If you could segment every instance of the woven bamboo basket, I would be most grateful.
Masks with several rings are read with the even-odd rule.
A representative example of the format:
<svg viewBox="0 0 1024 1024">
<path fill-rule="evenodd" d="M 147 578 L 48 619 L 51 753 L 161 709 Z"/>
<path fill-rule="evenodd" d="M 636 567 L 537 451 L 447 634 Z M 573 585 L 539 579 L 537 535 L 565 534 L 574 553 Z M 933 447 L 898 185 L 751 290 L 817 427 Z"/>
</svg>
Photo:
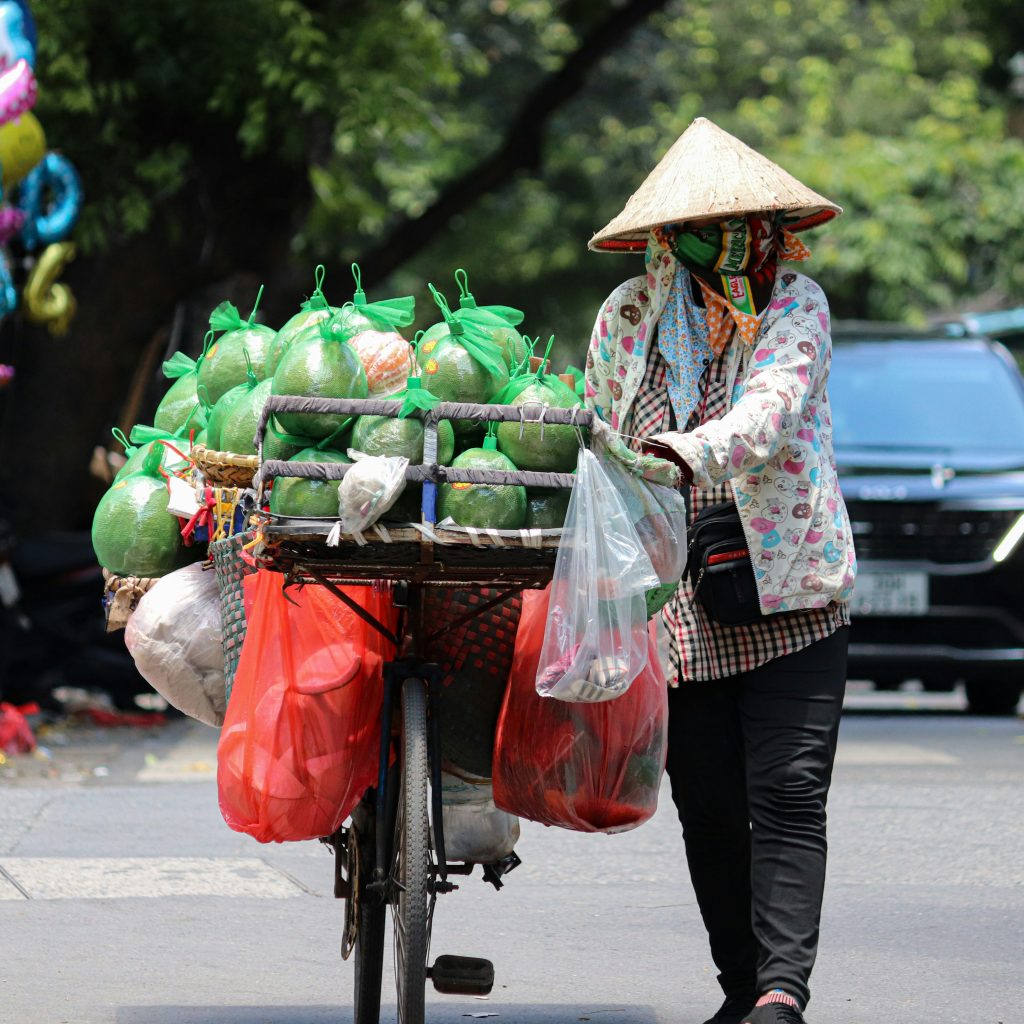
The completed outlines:
<svg viewBox="0 0 1024 1024">
<path fill-rule="evenodd" d="M 103 603 L 106 619 L 106 628 L 109 633 L 125 628 L 129 619 L 136 608 L 143 595 L 158 581 L 154 578 L 124 577 L 115 575 L 104 568 L 103 575 L 105 581 Z"/>
<path fill-rule="evenodd" d="M 247 620 L 245 615 L 243 582 L 246 576 L 255 573 L 256 568 L 243 559 L 243 550 L 253 539 L 253 532 L 242 532 L 210 544 L 209 550 L 214 564 L 221 600 L 222 620 L 222 642 L 224 657 L 224 672 L 227 697 L 230 697 L 241 651 L 247 629 Z"/>
<path fill-rule="evenodd" d="M 196 445 L 191 452 L 192 460 L 207 482 L 215 486 L 245 488 L 252 486 L 254 476 L 259 465 L 259 458 L 255 455 L 242 455 L 234 453 L 207 449 L 204 445 Z"/>
</svg>

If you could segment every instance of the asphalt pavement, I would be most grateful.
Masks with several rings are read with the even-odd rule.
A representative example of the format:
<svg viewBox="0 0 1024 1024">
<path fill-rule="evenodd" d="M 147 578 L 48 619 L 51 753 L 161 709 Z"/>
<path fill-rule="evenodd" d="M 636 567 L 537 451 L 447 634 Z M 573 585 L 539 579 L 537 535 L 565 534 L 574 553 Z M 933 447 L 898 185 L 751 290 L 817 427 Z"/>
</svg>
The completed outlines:
<svg viewBox="0 0 1024 1024">
<path fill-rule="evenodd" d="M 342 904 L 332 898 L 332 858 L 319 843 L 262 846 L 227 829 L 218 813 L 214 775 L 216 732 L 178 720 L 162 731 L 82 729 L 51 738 L 51 758 L 18 757 L 0 769 L 0 1024 L 349 1024 L 353 968 L 338 957 Z M 1009 1024 L 1024 1021 L 1024 721 L 964 716 L 961 696 L 852 693 L 844 720 L 830 810 L 831 855 L 820 951 L 807 1018 L 813 1024 Z M 489 957 L 496 965 L 496 987 L 488 999 L 427 994 L 429 1024 L 488 1018 L 499 1024 L 700 1024 L 721 1001 L 686 872 L 675 814 L 667 790 L 652 822 L 624 836 L 586 836 L 525 824 L 518 850 L 524 862 L 500 893 L 473 876 L 438 903 L 432 951 Z M 393 982 L 387 976 L 382 1021 L 395 1021 Z"/>
</svg>

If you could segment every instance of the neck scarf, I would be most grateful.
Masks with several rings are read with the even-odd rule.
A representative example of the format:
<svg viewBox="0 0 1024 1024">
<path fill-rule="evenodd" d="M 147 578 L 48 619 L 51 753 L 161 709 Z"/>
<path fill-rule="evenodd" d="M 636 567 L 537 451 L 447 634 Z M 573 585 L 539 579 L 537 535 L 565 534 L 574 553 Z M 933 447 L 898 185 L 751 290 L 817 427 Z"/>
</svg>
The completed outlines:
<svg viewBox="0 0 1024 1024">
<path fill-rule="evenodd" d="M 710 346 L 716 355 L 721 353 L 735 329 L 746 344 L 753 344 L 773 290 L 779 261 L 801 261 L 810 258 L 810 249 L 783 226 L 782 218 L 749 216 L 687 230 L 679 230 L 671 226 L 654 232 L 658 239 L 698 281 L 705 304 Z"/>
</svg>

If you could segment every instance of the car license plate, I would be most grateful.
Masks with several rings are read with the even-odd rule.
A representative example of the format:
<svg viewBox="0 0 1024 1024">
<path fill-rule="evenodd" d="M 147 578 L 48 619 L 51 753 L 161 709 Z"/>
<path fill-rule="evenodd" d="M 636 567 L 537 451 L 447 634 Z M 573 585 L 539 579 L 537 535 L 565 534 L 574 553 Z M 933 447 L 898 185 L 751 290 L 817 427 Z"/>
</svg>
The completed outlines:
<svg viewBox="0 0 1024 1024">
<path fill-rule="evenodd" d="M 875 572 L 862 570 L 857 577 L 851 607 L 851 615 L 925 615 L 929 606 L 928 575 L 923 572 Z"/>
</svg>

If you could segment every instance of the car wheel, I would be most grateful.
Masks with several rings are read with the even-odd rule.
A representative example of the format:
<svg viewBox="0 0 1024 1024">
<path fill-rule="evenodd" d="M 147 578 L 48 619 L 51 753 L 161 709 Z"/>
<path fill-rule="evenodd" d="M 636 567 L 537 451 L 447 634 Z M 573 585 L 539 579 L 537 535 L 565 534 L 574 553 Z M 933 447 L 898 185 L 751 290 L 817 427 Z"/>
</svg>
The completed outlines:
<svg viewBox="0 0 1024 1024">
<path fill-rule="evenodd" d="M 1022 684 L 1009 680 L 978 680 L 967 681 L 965 687 L 969 713 L 985 715 L 1014 715 L 1022 693 Z"/>
</svg>

